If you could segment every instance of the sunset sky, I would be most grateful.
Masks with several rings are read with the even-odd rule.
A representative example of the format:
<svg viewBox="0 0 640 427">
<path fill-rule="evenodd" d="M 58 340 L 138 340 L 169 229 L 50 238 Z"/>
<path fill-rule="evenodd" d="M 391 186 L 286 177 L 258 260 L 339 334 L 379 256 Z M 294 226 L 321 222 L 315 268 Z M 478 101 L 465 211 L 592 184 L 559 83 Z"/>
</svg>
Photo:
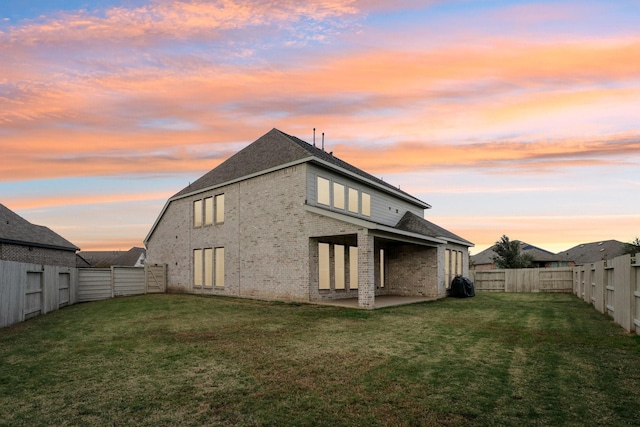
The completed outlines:
<svg viewBox="0 0 640 427">
<path fill-rule="evenodd" d="M 270 1 L 66 0 L 1 0 L 0 11 L 0 202 L 34 224 L 46 225 L 84 250 L 124 249 L 140 245 L 168 197 L 274 127 L 310 142 L 313 128 L 325 133 L 326 147 L 336 155 L 433 205 L 424 217 L 475 243 L 474 255 L 504 235 L 556 252 L 581 243 L 612 239 L 628 242 L 640 235 L 640 1 L 554 1 L 274 0 Z"/>
</svg>

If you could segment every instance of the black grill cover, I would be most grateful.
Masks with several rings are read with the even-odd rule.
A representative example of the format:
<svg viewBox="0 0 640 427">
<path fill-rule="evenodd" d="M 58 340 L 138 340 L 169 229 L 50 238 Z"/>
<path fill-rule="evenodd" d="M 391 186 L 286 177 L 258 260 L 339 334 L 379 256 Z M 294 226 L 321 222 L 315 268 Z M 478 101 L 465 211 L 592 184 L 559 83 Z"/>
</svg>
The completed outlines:
<svg viewBox="0 0 640 427">
<path fill-rule="evenodd" d="M 459 298 L 475 297 L 475 292 L 473 282 L 468 278 L 464 277 L 458 274 L 451 282 L 451 286 L 449 292 L 449 296 Z"/>
</svg>

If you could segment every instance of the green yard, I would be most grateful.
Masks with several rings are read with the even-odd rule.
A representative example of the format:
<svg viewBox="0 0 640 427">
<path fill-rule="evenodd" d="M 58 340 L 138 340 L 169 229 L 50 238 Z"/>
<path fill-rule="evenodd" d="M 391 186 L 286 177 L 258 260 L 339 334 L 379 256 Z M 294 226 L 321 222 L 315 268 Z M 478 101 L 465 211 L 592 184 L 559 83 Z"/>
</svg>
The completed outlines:
<svg viewBox="0 0 640 427">
<path fill-rule="evenodd" d="M 640 337 L 630 335 L 574 296 L 553 294 L 481 294 L 469 300 L 454 299 L 372 311 L 182 295 L 151 295 L 75 305 L 0 331 L 0 425 L 138 425 L 329 426 L 352 425 L 497 425 L 640 425 Z"/>
</svg>

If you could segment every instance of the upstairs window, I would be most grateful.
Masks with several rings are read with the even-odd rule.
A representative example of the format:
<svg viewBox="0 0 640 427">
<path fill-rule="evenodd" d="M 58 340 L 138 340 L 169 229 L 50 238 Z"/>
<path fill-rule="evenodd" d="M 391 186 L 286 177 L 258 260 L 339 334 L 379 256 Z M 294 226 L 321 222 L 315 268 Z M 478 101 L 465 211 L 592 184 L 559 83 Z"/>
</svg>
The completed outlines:
<svg viewBox="0 0 640 427">
<path fill-rule="evenodd" d="M 345 211 L 349 213 L 363 215 L 361 216 L 371 217 L 371 194 L 360 190 L 356 187 L 352 187 L 328 178 L 317 176 L 316 179 L 316 204 L 328 206 L 336 210 Z"/>
<path fill-rule="evenodd" d="M 353 213 L 359 213 L 359 207 L 358 192 L 357 190 L 353 188 L 349 188 L 348 191 L 348 210 Z"/>
<path fill-rule="evenodd" d="M 330 184 L 329 180 L 321 177 L 317 177 L 317 202 L 326 205 L 330 205 Z"/>
<path fill-rule="evenodd" d="M 334 182 L 333 185 L 333 207 L 337 209 L 345 209 L 345 189 L 344 185 Z"/>
<path fill-rule="evenodd" d="M 203 201 L 201 200 L 196 200 L 193 204 L 193 226 L 196 227 L 201 227 L 203 222 Z"/>
<path fill-rule="evenodd" d="M 224 214 L 225 204 L 224 194 L 220 194 L 215 196 L 215 220 L 216 224 L 219 224 L 224 222 L 225 216 Z"/>
<path fill-rule="evenodd" d="M 369 216 L 371 215 L 371 198 L 369 194 L 362 191 L 361 196 L 361 205 L 362 215 Z"/>
<path fill-rule="evenodd" d="M 207 225 L 212 225 L 213 223 L 213 197 L 209 197 L 204 199 L 204 224 Z"/>
</svg>

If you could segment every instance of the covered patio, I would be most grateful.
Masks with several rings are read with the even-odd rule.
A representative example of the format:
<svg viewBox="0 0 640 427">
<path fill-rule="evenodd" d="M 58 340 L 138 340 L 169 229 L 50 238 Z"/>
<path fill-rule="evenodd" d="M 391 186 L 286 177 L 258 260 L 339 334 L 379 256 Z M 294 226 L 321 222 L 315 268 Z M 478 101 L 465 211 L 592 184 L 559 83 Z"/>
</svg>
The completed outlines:
<svg viewBox="0 0 640 427">
<path fill-rule="evenodd" d="M 310 302 L 339 306 L 372 309 L 434 300 L 443 296 L 439 288 L 438 261 L 439 246 L 444 242 L 432 237 L 390 228 L 378 226 L 374 229 L 361 228 L 357 234 L 310 237 L 311 271 Z"/>
</svg>

